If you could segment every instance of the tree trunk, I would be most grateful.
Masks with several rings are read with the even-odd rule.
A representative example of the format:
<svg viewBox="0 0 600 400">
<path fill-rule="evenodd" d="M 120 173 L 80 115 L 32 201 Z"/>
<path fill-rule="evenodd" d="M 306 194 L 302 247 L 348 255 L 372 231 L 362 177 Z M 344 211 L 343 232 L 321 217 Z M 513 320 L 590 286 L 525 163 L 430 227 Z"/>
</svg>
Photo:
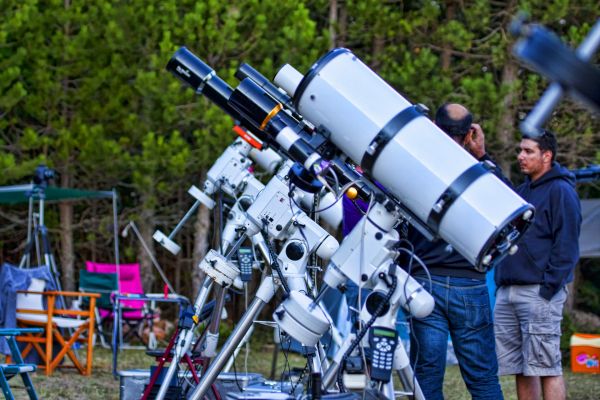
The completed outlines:
<svg viewBox="0 0 600 400">
<path fill-rule="evenodd" d="M 338 20 L 337 27 L 338 25 L 336 46 L 340 47 L 344 47 L 347 40 L 347 26 L 348 16 L 347 9 L 342 1 L 338 6 Z"/>
<path fill-rule="evenodd" d="M 329 0 L 329 28 L 330 44 L 329 48 L 332 49 L 336 47 L 337 43 L 337 36 L 338 10 L 338 0 Z"/>
<path fill-rule="evenodd" d="M 150 256 L 140 242 L 138 253 L 138 257 L 141 271 L 142 283 L 145 292 L 151 292 L 153 289 L 153 285 L 155 281 L 154 270 Z M 155 250 L 154 241 L 152 237 L 154 229 L 154 210 L 144 208 L 141 213 L 141 218 L 139 222 L 139 228 L 140 234 L 152 255 L 155 255 Z M 146 202 L 142 202 L 143 205 Z"/>
<path fill-rule="evenodd" d="M 451 63 L 452 49 L 450 44 L 445 42 L 443 45 L 441 56 L 441 66 L 443 71 L 447 71 L 450 69 Z M 450 1 L 447 3 L 446 16 L 446 21 L 452 21 L 455 19 L 456 9 L 456 4 L 454 1 Z"/>
<path fill-rule="evenodd" d="M 60 256 L 61 266 L 57 268 L 62 275 L 62 286 L 65 291 L 74 291 L 76 276 L 74 269 L 73 219 L 73 206 L 72 202 L 68 201 L 59 203 L 60 224 L 61 222 L 60 235 Z M 69 187 L 71 183 L 69 152 L 67 152 L 67 156 L 65 160 L 65 165 L 61 172 L 61 187 Z M 70 111 L 67 106 L 66 99 L 62 103 L 62 116 L 68 125 L 71 119 Z M 68 38 L 70 35 L 70 23 L 66 22 L 63 28 L 64 35 Z M 62 82 L 63 94 L 68 95 L 68 85 L 65 78 Z M 64 8 L 68 9 L 71 4 L 70 0 L 64 0 Z M 63 52 L 63 58 L 66 62 L 67 56 Z"/>
<path fill-rule="evenodd" d="M 372 57 L 371 68 L 376 72 L 378 72 L 381 66 L 381 61 L 380 56 L 384 53 L 385 42 L 384 37 L 380 34 L 376 34 L 373 39 L 372 48 Z"/>
<path fill-rule="evenodd" d="M 176 260 L 175 265 L 174 287 L 176 293 L 180 294 L 182 290 L 181 285 L 181 276 L 182 264 L 181 260 Z"/>
<path fill-rule="evenodd" d="M 581 260 L 574 270 L 574 278 L 571 283 L 567 284 L 568 292 L 567 298 L 564 307 L 564 313 L 571 315 L 575 308 L 575 295 L 576 291 L 581 279 L 581 275 L 580 270 L 582 266 Z"/>
<path fill-rule="evenodd" d="M 515 84 L 517 79 L 518 66 L 509 58 L 504 65 L 502 77 L 502 83 L 503 87 L 508 88 L 502 102 L 502 112 L 499 119 L 497 135 L 498 141 L 500 145 L 500 152 L 496 156 L 496 161 L 501 167 L 506 176 L 510 179 L 511 175 L 510 166 L 514 160 L 514 153 L 510 150 L 514 145 L 515 123 L 515 115 L 514 111 L 516 96 L 517 95 L 512 88 Z"/>
<path fill-rule="evenodd" d="M 204 206 L 200 206 L 196 221 L 194 225 L 194 241 L 192 263 L 192 289 L 193 287 L 192 300 L 197 295 L 204 276 L 204 275 L 198 266 L 209 249 L 209 241 L 211 224 L 210 223 L 210 210 Z"/>
<path fill-rule="evenodd" d="M 73 232 L 73 204 L 69 201 L 64 201 L 59 204 L 60 222 L 60 266 L 58 269 L 62 276 L 62 286 L 65 291 L 74 291 L 76 275 L 74 269 L 74 255 Z M 61 187 L 68 187 L 70 183 L 70 178 L 69 173 L 65 170 L 61 175 Z"/>
</svg>

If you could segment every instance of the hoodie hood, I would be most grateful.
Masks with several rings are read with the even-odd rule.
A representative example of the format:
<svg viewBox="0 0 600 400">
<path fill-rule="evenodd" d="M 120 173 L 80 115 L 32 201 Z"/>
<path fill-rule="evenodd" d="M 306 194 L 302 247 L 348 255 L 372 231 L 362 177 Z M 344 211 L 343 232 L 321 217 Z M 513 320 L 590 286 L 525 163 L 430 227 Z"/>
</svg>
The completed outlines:
<svg viewBox="0 0 600 400">
<path fill-rule="evenodd" d="M 557 179 L 562 179 L 569 183 L 571 187 L 575 187 L 576 181 L 574 174 L 567 169 L 556 162 L 553 162 L 550 170 L 537 180 L 532 182 L 528 176 L 527 180 L 532 188 L 540 186 L 550 181 Z"/>
</svg>

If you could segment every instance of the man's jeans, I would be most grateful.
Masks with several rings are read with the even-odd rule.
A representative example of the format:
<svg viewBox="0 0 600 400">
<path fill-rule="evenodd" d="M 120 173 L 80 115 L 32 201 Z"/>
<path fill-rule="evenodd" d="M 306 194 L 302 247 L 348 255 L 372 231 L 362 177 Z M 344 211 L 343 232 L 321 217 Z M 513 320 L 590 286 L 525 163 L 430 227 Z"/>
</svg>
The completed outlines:
<svg viewBox="0 0 600 400">
<path fill-rule="evenodd" d="M 473 399 L 502 399 L 503 397 L 497 374 L 498 370 L 488 290 L 484 280 L 438 276 L 433 275 L 432 280 L 432 291 L 428 279 L 416 278 L 422 286 L 432 294 L 435 300 L 435 307 L 431 315 L 421 320 L 414 318 L 412 326 L 415 335 L 411 335 L 411 365 L 416 365 L 415 374 L 427 400 L 443 399 L 443 381 L 445 371 L 448 335 L 452 338 L 454 349 L 464 381 Z"/>
</svg>

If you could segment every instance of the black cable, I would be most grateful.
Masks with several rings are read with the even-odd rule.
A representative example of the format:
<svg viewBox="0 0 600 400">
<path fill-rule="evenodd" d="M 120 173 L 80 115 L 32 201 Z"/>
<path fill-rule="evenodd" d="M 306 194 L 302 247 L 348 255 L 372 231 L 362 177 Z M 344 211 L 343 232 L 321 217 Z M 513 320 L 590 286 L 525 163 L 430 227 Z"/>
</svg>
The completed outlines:
<svg viewBox="0 0 600 400">
<path fill-rule="evenodd" d="M 357 204 L 355 200 L 353 200 L 351 201 L 354 206 L 362 215 L 367 217 L 367 221 L 371 223 L 374 226 L 381 231 L 385 233 L 389 232 L 387 231 L 381 227 L 370 218 L 368 216 L 368 212 L 366 212 Z"/>
<path fill-rule="evenodd" d="M 340 192 L 339 179 L 337 175 L 337 174 L 333 168 L 329 168 L 328 171 L 333 177 L 335 184 L 335 189 L 336 193 L 338 193 Z"/>
<path fill-rule="evenodd" d="M 216 225 L 216 223 L 221 223 L 222 213 L 222 199 L 219 195 L 221 192 L 221 185 L 220 181 L 217 187 L 217 203 L 218 207 L 213 208 L 213 221 Z M 217 238 L 217 229 L 213 229 L 211 240 L 211 245 L 215 246 L 215 242 Z M 219 251 L 222 255 L 221 242 L 221 236 L 219 231 L 218 235 L 218 245 Z M 219 225 L 218 230 L 220 231 L 223 228 Z"/>
<path fill-rule="evenodd" d="M 430 293 L 432 293 L 432 281 L 431 276 L 426 265 L 414 252 L 414 246 L 409 240 L 405 239 L 401 239 L 398 244 L 402 243 L 406 243 L 411 247 L 410 250 L 399 246 L 397 250 L 407 252 L 410 258 L 409 259 L 407 270 L 408 275 L 410 275 L 412 270 L 412 266 L 413 260 L 417 260 L 417 261 L 426 273 L 428 277 L 430 289 Z M 409 314 L 408 320 L 410 332 L 410 336 L 414 339 L 413 341 L 415 345 L 416 349 L 414 350 L 415 354 L 414 362 L 412 364 L 412 373 L 413 394 L 416 389 L 416 366 L 418 362 L 420 350 L 420 345 L 418 340 L 414 332 L 413 323 L 413 317 Z M 406 291 L 407 279 L 404 286 L 404 295 L 406 299 Z"/>
<path fill-rule="evenodd" d="M 416 347 L 415 352 L 415 360 L 412 366 L 412 389 L 414 395 L 416 384 L 416 379 L 415 370 L 417 362 L 419 355 L 420 346 L 417 342 L 413 327 L 413 319 L 409 312 L 409 323 L 410 335 L 415 338 Z M 406 242 L 410 245 L 411 249 L 410 248 L 409 263 L 407 268 L 407 272 L 410 277 L 411 274 L 413 261 L 415 256 L 414 251 L 414 246 L 410 241 L 406 240 Z M 404 293 L 405 299 L 407 294 L 407 288 L 408 278 L 404 285 Z M 432 284 L 430 279 L 430 288 Z M 410 361 L 410 354 L 409 359 Z"/>
<path fill-rule="evenodd" d="M 292 224 L 298 228 L 304 240 L 307 250 L 308 252 L 309 248 L 309 244 L 305 234 L 302 229 L 305 226 L 301 224 L 296 220 L 294 218 Z M 293 217 L 296 217 L 296 214 L 292 206 L 293 196 L 293 191 L 294 187 L 291 185 L 289 185 L 290 190 L 288 194 L 289 206 L 292 213 Z M 294 200 L 294 204 L 298 205 Z M 298 208 L 302 211 L 303 211 L 299 206 Z"/>
<path fill-rule="evenodd" d="M 342 193 L 334 193 L 335 195 L 335 201 L 333 202 L 329 205 L 321 209 L 318 209 L 314 210 L 314 213 L 320 213 L 325 211 L 331 208 L 339 202 L 342 198 L 345 192 L 344 190 L 340 192 Z M 342 188 L 343 189 L 347 187 L 351 187 L 356 181 L 351 181 Z M 297 207 L 303 210 L 302 206 L 300 205 L 292 198 L 292 200 Z"/>
<path fill-rule="evenodd" d="M 277 260 L 277 256 L 273 249 L 272 244 L 269 239 L 264 239 L 267 246 L 271 260 L 271 269 L 275 270 L 280 280 L 284 290 L 287 295 L 291 292 L 290 288 Z M 266 221 L 263 220 L 263 227 L 262 232 L 265 238 L 268 238 L 268 234 L 264 226 L 266 225 Z"/>
<path fill-rule="evenodd" d="M 218 243 L 219 253 L 223 255 L 222 242 L 223 220 L 223 193 L 221 189 L 222 184 L 221 180 L 219 183 L 218 192 L 219 217 L 218 238 Z"/>
<path fill-rule="evenodd" d="M 351 203 L 359 213 L 363 215 L 363 216 L 368 214 L 357 204 L 356 199 L 352 200 L 351 199 Z"/>
<path fill-rule="evenodd" d="M 233 357 L 233 366 L 235 382 L 240 392 L 243 392 L 243 388 L 241 387 L 237 378 L 236 360 L 235 351 L 234 351 L 232 355 Z"/>
<path fill-rule="evenodd" d="M 306 364 L 299 377 L 295 383 L 291 379 L 292 373 L 291 367 L 289 362 L 288 353 L 291 349 L 292 344 L 291 341 L 292 340 L 290 336 L 286 335 L 287 340 L 283 340 L 281 330 L 278 330 L 279 334 L 279 338 L 282 350 L 285 360 L 284 368 L 280 376 L 280 388 L 283 393 L 283 378 L 286 368 L 287 368 L 289 382 L 290 384 L 290 394 L 293 394 L 295 391 L 297 386 L 302 382 L 303 378 L 309 367 L 309 363 Z M 284 346 L 284 341 L 287 341 L 287 350 Z"/>
<path fill-rule="evenodd" d="M 429 271 L 426 265 L 413 251 L 406 249 L 402 247 L 398 247 L 397 250 L 401 252 L 406 252 L 411 258 L 410 265 L 412 265 L 412 261 L 413 259 L 417 261 L 426 274 L 427 275 L 430 289 L 430 293 L 432 290 L 432 279 Z M 407 271 L 410 276 L 410 269 Z"/>
<path fill-rule="evenodd" d="M 379 317 L 383 311 L 385 306 L 387 306 L 397 286 L 397 277 L 393 274 L 389 275 L 393 283 L 388 287 L 391 287 L 383 301 L 381 301 L 370 320 L 365 325 L 357 335 L 357 336 L 347 351 L 343 355 L 337 375 L 337 382 L 341 393 L 345 393 L 346 391 L 343 381 L 343 372 L 345 368 L 347 360 L 356 347 L 361 341 L 375 321 Z"/>
<path fill-rule="evenodd" d="M 319 219 L 319 214 L 314 211 L 318 209 L 320 202 L 320 198 L 316 194 L 313 198 L 313 202 L 310 216 L 318 225 Z M 318 262 L 319 264 L 319 258 L 317 257 L 316 252 L 312 252 L 310 256 L 310 266 L 319 267 Z M 318 272 L 316 268 L 312 270 L 313 289 L 314 288 L 317 293 L 317 284 Z"/>
<path fill-rule="evenodd" d="M 306 364 L 295 383 L 291 381 L 291 370 L 290 372 L 290 376 L 291 388 L 289 393 L 292 394 L 294 393 L 298 385 L 303 381 L 304 377 L 308 371 L 309 367 L 309 363 L 307 358 L 307 362 Z"/>
</svg>

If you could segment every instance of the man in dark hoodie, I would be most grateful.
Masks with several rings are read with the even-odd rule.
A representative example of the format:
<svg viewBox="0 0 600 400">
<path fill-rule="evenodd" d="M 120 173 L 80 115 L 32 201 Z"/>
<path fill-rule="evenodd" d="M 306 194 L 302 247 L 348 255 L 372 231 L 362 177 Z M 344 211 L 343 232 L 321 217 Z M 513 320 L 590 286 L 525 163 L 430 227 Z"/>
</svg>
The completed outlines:
<svg viewBox="0 0 600 400">
<path fill-rule="evenodd" d="M 414 244 L 414 253 L 426 264 L 431 275 L 432 285 L 416 261 L 412 263 L 411 272 L 423 287 L 431 293 L 435 300 L 434 311 L 425 319 L 413 319 L 411 341 L 411 362 L 415 367 L 415 373 L 427 400 L 443 399 L 443 382 L 445 371 L 448 336 L 452 338 L 454 349 L 464 381 L 473 399 L 502 399 L 503 397 L 497 374 L 498 368 L 496 357 L 490 302 L 485 273 L 478 272 L 468 261 L 443 240 L 429 241 L 412 227 L 408 231 L 408 239 Z M 473 123 L 471 113 L 461 104 L 445 104 L 438 109 L 435 118 L 435 124 L 479 161 L 492 161 L 485 151 L 484 134 L 479 124 Z M 494 172 L 499 178 L 510 184 L 503 176 L 501 170 L 496 166 Z"/>
<path fill-rule="evenodd" d="M 555 161 L 557 146 L 555 135 L 547 130 L 539 137 L 524 136 L 520 144 L 518 160 L 521 171 L 526 175 L 526 180 L 516 191 L 536 208 L 535 220 L 520 242 L 517 253 L 503 261 L 496 271 L 495 279 L 498 287 L 494 316 L 496 345 L 500 375 L 516 375 L 517 394 L 519 399 L 539 399 L 542 391 L 544 400 L 567 398 L 562 374 L 560 344 L 560 326 L 563 306 L 567 297 L 566 284 L 572 281 L 574 269 L 579 257 L 578 240 L 581 222 L 580 202 L 576 192 L 574 176 Z"/>
</svg>

